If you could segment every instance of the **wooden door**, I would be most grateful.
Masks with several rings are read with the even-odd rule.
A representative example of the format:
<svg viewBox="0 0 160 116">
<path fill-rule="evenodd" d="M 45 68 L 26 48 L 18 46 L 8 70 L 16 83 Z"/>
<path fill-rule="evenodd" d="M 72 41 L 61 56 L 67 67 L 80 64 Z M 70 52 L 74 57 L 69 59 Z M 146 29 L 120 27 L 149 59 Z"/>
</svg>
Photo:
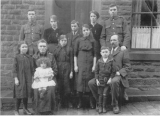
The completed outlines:
<svg viewBox="0 0 160 116">
<path fill-rule="evenodd" d="M 85 24 L 83 23 L 88 23 L 89 21 L 89 13 L 91 9 L 91 6 L 92 0 L 46 0 L 46 4 L 45 19 L 45 28 L 48 28 L 50 24 L 49 24 L 48 20 L 50 16 L 51 15 L 55 14 L 55 16 L 56 14 L 59 20 L 59 27 L 60 27 L 65 31 L 63 32 L 67 33 L 71 31 L 70 26 L 70 24 L 72 20 L 76 20 L 79 21 L 80 25 Z"/>
</svg>

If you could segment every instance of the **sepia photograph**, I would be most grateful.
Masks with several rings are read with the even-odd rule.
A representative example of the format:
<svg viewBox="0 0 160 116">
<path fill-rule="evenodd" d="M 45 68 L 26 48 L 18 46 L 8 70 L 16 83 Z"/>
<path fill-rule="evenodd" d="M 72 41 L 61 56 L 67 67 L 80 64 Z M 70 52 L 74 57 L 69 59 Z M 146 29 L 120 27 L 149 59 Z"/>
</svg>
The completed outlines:
<svg viewBox="0 0 160 116">
<path fill-rule="evenodd" d="M 0 86 L 1 90 L 0 115 L 160 115 L 160 0 L 1 0 L 1 48 L 0 54 L 1 58 L 0 62 L 1 68 L 1 82 Z"/>
</svg>

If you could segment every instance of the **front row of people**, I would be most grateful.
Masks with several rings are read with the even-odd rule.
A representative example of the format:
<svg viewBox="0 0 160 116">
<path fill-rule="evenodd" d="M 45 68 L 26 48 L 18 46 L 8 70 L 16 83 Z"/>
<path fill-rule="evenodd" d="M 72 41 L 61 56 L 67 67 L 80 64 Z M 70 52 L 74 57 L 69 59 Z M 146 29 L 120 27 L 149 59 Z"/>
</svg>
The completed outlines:
<svg viewBox="0 0 160 116">
<path fill-rule="evenodd" d="M 96 51 L 95 42 L 91 33 L 88 25 L 84 24 L 82 27 L 82 32 L 83 36 L 79 37 L 76 41 L 74 46 L 74 50 L 68 46 L 67 42 L 69 41 L 65 35 L 61 35 L 59 38 L 59 43 L 54 52 L 54 54 L 49 53 L 47 50 L 47 42 L 43 39 L 38 42 L 38 52 L 31 57 L 27 54 L 28 50 L 28 46 L 25 42 L 21 42 L 18 48 L 19 53 L 15 57 L 14 69 L 13 73 L 14 73 L 15 84 L 14 89 L 14 96 L 16 100 L 15 114 L 19 115 L 19 108 L 21 100 L 23 98 L 24 109 L 24 113 L 31 114 L 27 108 L 27 102 L 28 98 L 33 96 L 33 107 L 35 114 L 53 114 L 56 103 L 55 97 L 57 93 L 60 95 L 62 105 L 66 105 L 72 107 L 70 96 L 71 90 L 70 81 L 75 75 L 75 89 L 78 94 L 78 103 L 77 108 L 80 108 L 82 104 L 82 94 L 91 91 L 97 103 L 97 108 L 99 113 L 106 112 L 106 103 L 108 95 L 111 89 L 113 112 L 115 113 L 119 113 L 119 105 L 118 101 L 119 93 L 119 89 L 121 86 L 124 90 L 128 85 L 127 77 L 131 67 L 130 66 L 129 55 L 127 50 L 121 51 L 119 44 L 118 35 L 113 35 L 110 40 L 112 47 L 111 51 L 108 47 L 102 46 L 100 53 L 102 57 L 96 62 Z M 90 104 L 92 107 L 92 96 L 89 92 L 90 100 Z M 34 90 L 32 92 L 31 86 Z M 93 76 L 95 72 L 95 77 Z"/>
</svg>

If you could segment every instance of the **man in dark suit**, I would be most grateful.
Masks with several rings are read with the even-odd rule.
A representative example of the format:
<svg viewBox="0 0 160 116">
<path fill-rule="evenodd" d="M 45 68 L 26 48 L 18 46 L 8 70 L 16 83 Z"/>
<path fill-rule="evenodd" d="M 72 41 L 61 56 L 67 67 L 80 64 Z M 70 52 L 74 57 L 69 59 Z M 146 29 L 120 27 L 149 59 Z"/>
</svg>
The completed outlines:
<svg viewBox="0 0 160 116">
<path fill-rule="evenodd" d="M 119 88 L 121 87 L 124 92 L 124 90 L 126 87 L 129 87 L 128 81 L 127 76 L 128 78 L 128 73 L 131 69 L 131 67 L 130 63 L 128 50 L 123 50 L 122 52 L 120 45 L 119 38 L 118 40 L 118 35 L 112 35 L 110 41 L 110 42 L 112 46 L 111 54 L 114 60 L 113 66 L 117 67 L 117 69 L 115 77 L 112 78 L 111 83 L 111 90 L 112 100 L 113 112 L 116 114 L 120 112 L 118 100 L 119 96 Z M 96 98 L 94 99 L 98 99 L 97 89 L 97 85 L 96 80 L 95 82 L 92 78 L 92 80 L 90 80 L 88 84 L 94 97 Z"/>
<path fill-rule="evenodd" d="M 112 101 L 113 111 L 115 114 L 119 113 L 120 110 L 118 104 L 119 106 L 118 99 L 119 95 L 120 97 L 119 93 L 119 89 L 121 86 L 123 93 L 125 88 L 129 87 L 128 78 L 127 79 L 128 75 L 128 74 L 131 69 L 130 61 L 129 56 L 128 50 L 126 50 L 122 51 L 120 47 L 120 43 L 118 37 L 118 35 L 115 35 L 111 36 L 110 42 L 112 46 L 111 54 L 114 60 L 113 66 L 115 66 L 117 70 L 116 74 L 114 78 L 112 78 L 111 83 L 111 89 Z"/>
<path fill-rule="evenodd" d="M 77 40 L 81 35 L 81 33 L 79 27 L 79 22 L 75 20 L 74 20 L 72 21 L 71 22 L 71 32 L 66 35 L 68 40 L 68 43 L 67 43 L 69 47 L 71 47 L 73 51 L 74 54 L 74 47 Z M 71 95 L 75 94 L 75 89 L 76 91 L 75 84 L 75 80 L 76 76 L 75 78 L 76 74 L 77 73 L 73 72 L 73 77 L 70 81 L 71 94 L 73 94 Z M 72 105 L 73 103 L 68 106 L 70 107 L 74 107 Z M 74 55 L 71 56 L 74 58 Z M 73 64 L 75 63 L 73 62 L 72 62 Z"/>
</svg>

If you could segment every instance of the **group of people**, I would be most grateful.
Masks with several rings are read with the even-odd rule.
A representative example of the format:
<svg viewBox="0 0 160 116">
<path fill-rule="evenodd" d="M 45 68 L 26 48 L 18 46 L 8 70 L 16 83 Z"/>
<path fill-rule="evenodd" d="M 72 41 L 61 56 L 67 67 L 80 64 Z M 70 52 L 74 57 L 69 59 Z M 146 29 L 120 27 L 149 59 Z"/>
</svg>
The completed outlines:
<svg viewBox="0 0 160 116">
<path fill-rule="evenodd" d="M 43 27 L 36 22 L 36 12 L 32 9 L 28 10 L 28 23 L 22 26 L 20 34 L 20 40 L 17 51 L 18 52 L 15 58 L 13 73 L 15 85 L 14 86 L 15 110 L 15 114 L 19 116 L 19 107 L 22 99 L 23 103 L 23 108 L 24 114 L 33 114 L 27 109 L 28 98 L 32 98 L 33 109 L 35 114 L 54 114 L 55 108 L 57 105 L 56 97 L 60 99 L 60 105 L 67 107 L 73 107 L 71 98 L 71 94 L 76 93 L 77 97 L 77 108 L 82 108 L 82 98 L 84 94 L 88 94 L 89 98 L 90 108 L 96 108 L 99 113 L 106 112 L 106 103 L 109 93 L 111 93 L 112 99 L 113 112 L 116 114 L 120 112 L 119 104 L 120 88 L 125 99 L 128 99 L 125 90 L 125 88 L 129 87 L 127 78 L 129 70 L 131 69 L 128 51 L 130 40 L 130 33 L 125 19 L 117 15 L 117 11 L 118 9 L 116 4 L 110 4 L 109 10 L 110 18 L 104 22 L 102 27 L 97 21 L 100 16 L 98 12 L 94 11 L 90 12 L 90 24 L 84 24 L 80 28 L 79 22 L 75 20 L 71 21 L 71 32 L 66 35 L 58 25 L 58 19 L 56 15 L 52 15 L 50 18 L 51 27 L 43 31 Z M 96 105 L 93 102 L 95 97 Z"/>
</svg>

